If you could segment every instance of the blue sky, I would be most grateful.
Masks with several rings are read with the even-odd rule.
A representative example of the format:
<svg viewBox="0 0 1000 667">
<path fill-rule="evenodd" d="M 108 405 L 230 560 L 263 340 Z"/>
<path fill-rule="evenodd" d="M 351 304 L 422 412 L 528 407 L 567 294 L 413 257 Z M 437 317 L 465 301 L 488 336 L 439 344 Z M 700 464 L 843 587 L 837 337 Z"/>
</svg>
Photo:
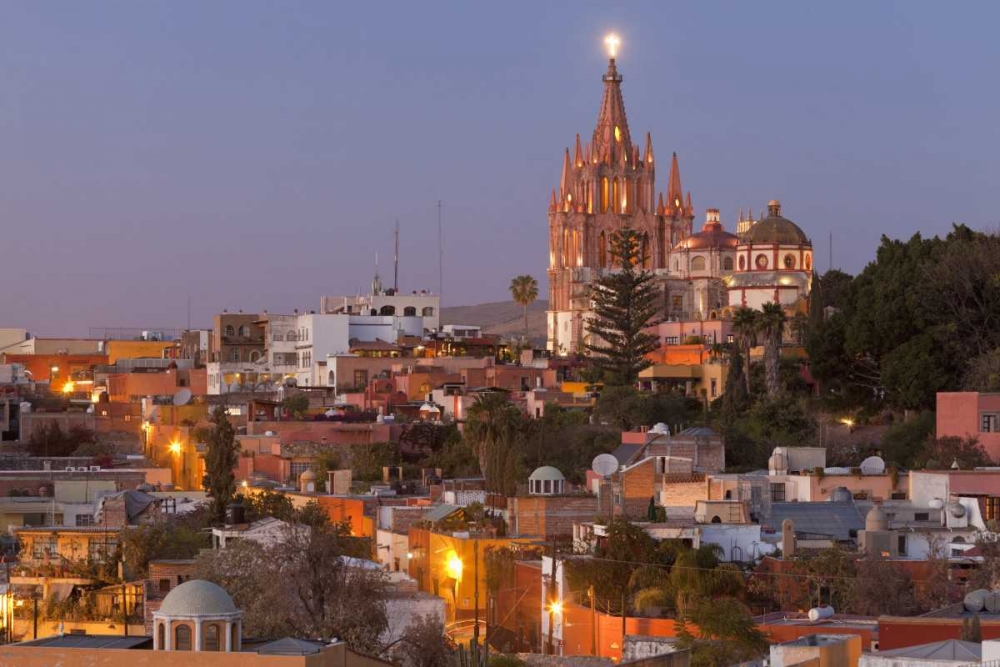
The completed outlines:
<svg viewBox="0 0 1000 667">
<path fill-rule="evenodd" d="M 854 273 L 871 260 L 881 235 L 944 234 L 954 220 L 993 230 L 1000 207 L 1000 148 L 997 26 L 1000 7 L 997 3 L 863 2 L 529 2 L 486 3 L 4 2 L 0 4 L 0 223 L 3 233 L 1 326 L 25 326 L 40 334 L 85 334 L 90 326 L 185 326 L 189 295 L 195 327 L 223 308 L 280 312 L 317 307 L 320 294 L 354 293 L 369 285 L 378 252 L 383 276 L 389 275 L 394 219 L 402 224 L 401 288 L 437 288 L 436 200 L 444 200 L 446 306 L 505 299 L 510 277 L 526 272 L 545 279 L 548 193 L 559 179 L 562 149 L 594 129 L 605 65 L 601 36 L 612 29 L 623 38 L 619 62 L 633 137 L 652 131 L 657 156 L 679 152 L 684 188 L 691 190 L 696 211 L 717 206 L 731 229 L 739 207 L 781 198 L 784 213 L 813 236 L 819 269 L 826 270 L 829 233 L 834 235 L 834 264 Z"/>
</svg>

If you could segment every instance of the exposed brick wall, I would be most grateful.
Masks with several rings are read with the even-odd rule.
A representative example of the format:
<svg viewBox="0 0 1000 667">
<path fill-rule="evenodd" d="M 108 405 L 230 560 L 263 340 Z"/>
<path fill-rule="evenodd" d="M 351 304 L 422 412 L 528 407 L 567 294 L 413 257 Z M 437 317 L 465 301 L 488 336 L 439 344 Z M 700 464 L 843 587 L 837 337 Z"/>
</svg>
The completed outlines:
<svg viewBox="0 0 1000 667">
<path fill-rule="evenodd" d="M 598 513 L 598 502 L 595 496 L 520 496 L 512 499 L 512 514 L 514 518 L 514 528 L 519 536 L 561 537 L 572 535 L 574 524 L 593 520 Z"/>
<path fill-rule="evenodd" d="M 692 481 L 691 476 L 687 476 L 687 480 L 679 481 L 664 480 L 660 497 L 660 503 L 668 507 L 694 507 L 697 500 L 708 500 L 708 485 L 704 479 Z"/>
</svg>

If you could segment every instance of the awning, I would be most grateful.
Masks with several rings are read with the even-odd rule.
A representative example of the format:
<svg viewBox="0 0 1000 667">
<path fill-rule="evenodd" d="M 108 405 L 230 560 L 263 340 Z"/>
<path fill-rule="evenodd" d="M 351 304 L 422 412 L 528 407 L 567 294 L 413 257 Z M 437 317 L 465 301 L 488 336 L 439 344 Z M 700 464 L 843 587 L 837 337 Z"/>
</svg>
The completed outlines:
<svg viewBox="0 0 1000 667">
<path fill-rule="evenodd" d="M 70 596 L 74 588 L 74 584 L 68 583 L 54 583 L 48 585 L 49 593 L 49 598 L 57 602 L 67 600 Z"/>
</svg>

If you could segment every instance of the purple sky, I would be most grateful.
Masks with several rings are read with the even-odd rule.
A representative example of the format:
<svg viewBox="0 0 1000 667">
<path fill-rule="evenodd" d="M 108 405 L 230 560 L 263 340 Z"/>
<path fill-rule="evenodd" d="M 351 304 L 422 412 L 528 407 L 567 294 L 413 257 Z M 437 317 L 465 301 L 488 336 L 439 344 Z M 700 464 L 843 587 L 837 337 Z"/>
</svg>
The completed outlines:
<svg viewBox="0 0 1000 667">
<path fill-rule="evenodd" d="M 41 335 L 86 334 L 89 326 L 184 327 L 190 294 L 195 327 L 223 308 L 279 312 L 318 307 L 320 294 L 354 293 L 369 284 L 378 252 L 383 276 L 391 275 L 392 226 L 398 216 L 402 227 L 401 288 L 437 288 L 436 199 L 445 200 L 445 304 L 454 305 L 505 299 L 510 276 L 529 272 L 545 284 L 548 191 L 558 182 L 563 148 L 594 130 L 606 62 L 600 38 L 611 28 L 623 38 L 619 62 L 633 137 L 652 131 L 657 157 L 679 152 L 684 187 L 691 190 L 696 211 L 718 206 L 731 230 L 739 206 L 781 199 L 784 213 L 814 237 L 818 269 L 827 269 L 828 233 L 834 232 L 835 264 L 856 273 L 873 257 L 880 234 L 944 233 L 953 221 L 993 229 L 1000 209 L 1000 98 L 996 3 L 865 2 L 515 3 L 35 2 L 5 2 L 0 13 L 0 225 L 3 242 L 0 326 L 23 326 Z"/>
</svg>

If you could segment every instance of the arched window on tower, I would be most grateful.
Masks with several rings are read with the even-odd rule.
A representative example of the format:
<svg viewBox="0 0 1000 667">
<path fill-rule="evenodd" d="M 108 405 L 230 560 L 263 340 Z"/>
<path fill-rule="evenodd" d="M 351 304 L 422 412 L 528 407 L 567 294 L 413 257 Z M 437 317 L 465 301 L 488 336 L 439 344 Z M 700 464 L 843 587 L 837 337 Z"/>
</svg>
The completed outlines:
<svg viewBox="0 0 1000 667">
<path fill-rule="evenodd" d="M 615 208 L 615 212 L 619 212 L 621 209 L 621 189 L 619 179 L 615 177 L 612 183 L 612 200 L 614 203 Z"/>
<path fill-rule="evenodd" d="M 603 230 L 599 235 L 598 260 L 598 264 L 600 268 L 606 268 L 607 264 L 607 241 L 606 234 Z"/>
<path fill-rule="evenodd" d="M 600 183 L 600 212 L 603 213 L 608 211 L 609 205 L 609 181 L 607 177 L 602 177 Z"/>
<path fill-rule="evenodd" d="M 562 246 L 563 254 L 563 267 L 568 267 L 572 266 L 570 257 L 571 253 L 570 242 L 571 244 L 570 229 L 563 229 L 563 242 Z"/>
</svg>

